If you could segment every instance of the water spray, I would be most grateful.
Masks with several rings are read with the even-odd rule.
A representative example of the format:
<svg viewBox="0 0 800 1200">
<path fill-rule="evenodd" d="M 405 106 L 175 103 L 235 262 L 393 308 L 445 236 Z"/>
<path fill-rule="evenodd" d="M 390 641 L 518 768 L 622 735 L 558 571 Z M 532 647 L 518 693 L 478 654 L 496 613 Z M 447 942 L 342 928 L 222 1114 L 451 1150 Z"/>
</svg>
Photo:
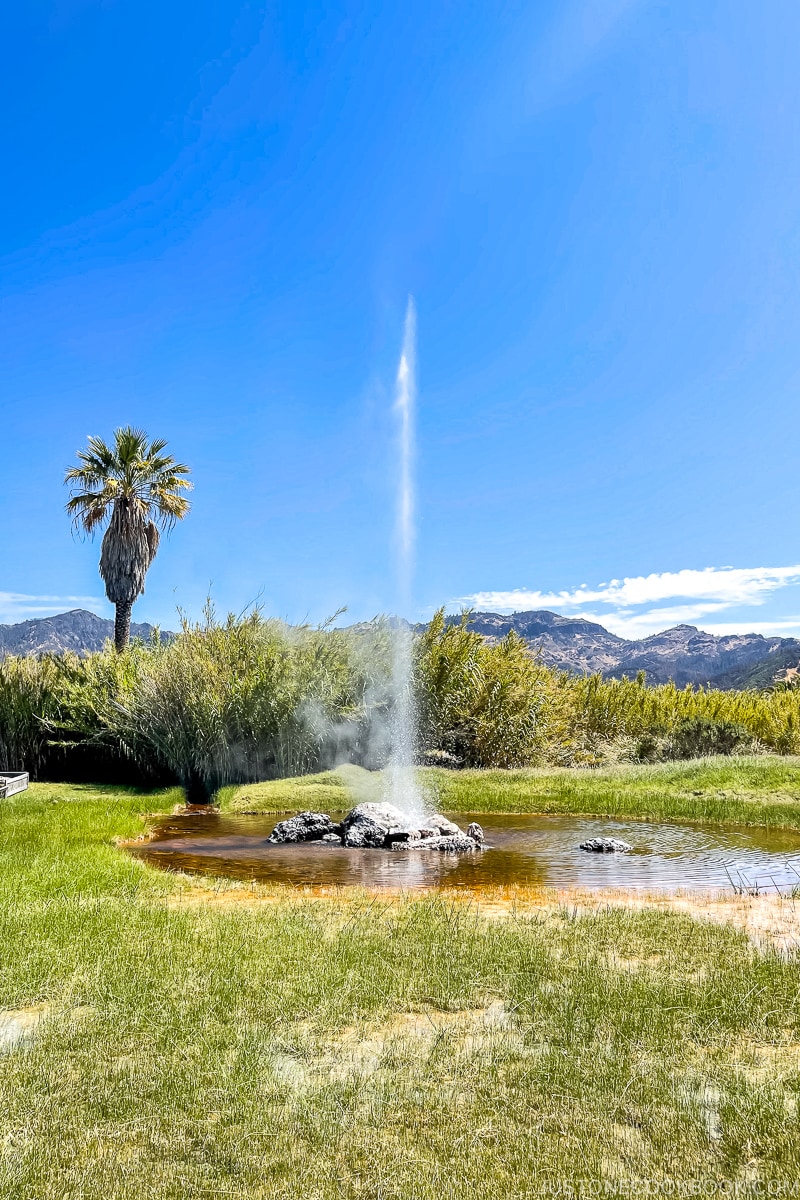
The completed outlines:
<svg viewBox="0 0 800 1200">
<path fill-rule="evenodd" d="M 416 396 L 416 313 L 413 298 L 409 297 L 405 319 L 403 345 L 397 373 L 394 409 L 398 426 L 398 477 L 396 542 L 396 574 L 399 608 L 400 612 L 410 612 L 412 604 L 415 541 L 414 482 L 415 414 Z M 392 674 L 393 712 L 391 734 L 391 757 L 387 773 L 387 799 L 399 808 L 409 812 L 423 813 L 424 805 L 414 772 L 416 721 L 412 678 L 413 632 L 399 620 L 393 630 L 393 670 Z"/>
</svg>

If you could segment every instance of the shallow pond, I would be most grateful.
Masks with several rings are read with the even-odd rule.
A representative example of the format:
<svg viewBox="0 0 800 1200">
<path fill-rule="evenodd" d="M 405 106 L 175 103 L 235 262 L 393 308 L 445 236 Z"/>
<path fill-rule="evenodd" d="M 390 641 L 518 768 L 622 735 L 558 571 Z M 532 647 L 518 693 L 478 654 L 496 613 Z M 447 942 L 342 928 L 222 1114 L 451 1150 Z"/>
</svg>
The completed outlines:
<svg viewBox="0 0 800 1200">
<path fill-rule="evenodd" d="M 488 848 L 482 852 L 457 856 L 428 851 L 358 850 L 319 844 L 269 845 L 266 840 L 279 817 L 272 815 L 184 815 L 167 817 L 155 824 L 153 840 L 128 847 L 132 853 L 157 867 L 236 879 L 286 883 L 297 886 L 357 885 L 373 888 L 411 889 L 441 886 L 474 888 L 512 884 L 591 888 L 731 890 L 733 884 L 770 891 L 800 887 L 800 833 L 746 827 L 685 825 L 571 816 L 474 814 L 453 814 L 462 829 L 475 819 L 484 827 Z M 627 855 L 588 853 L 579 849 L 579 842 L 598 836 L 612 836 L 632 844 L 634 852 Z"/>
</svg>

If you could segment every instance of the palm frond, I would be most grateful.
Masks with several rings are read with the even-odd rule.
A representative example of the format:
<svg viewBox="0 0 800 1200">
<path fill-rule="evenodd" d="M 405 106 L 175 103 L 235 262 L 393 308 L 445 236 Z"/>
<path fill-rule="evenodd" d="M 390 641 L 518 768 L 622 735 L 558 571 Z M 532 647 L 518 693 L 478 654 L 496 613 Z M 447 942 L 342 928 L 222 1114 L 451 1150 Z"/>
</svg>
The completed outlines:
<svg viewBox="0 0 800 1200">
<path fill-rule="evenodd" d="M 148 441 L 147 436 L 143 430 L 128 426 L 114 431 L 116 457 L 123 468 L 146 458 Z"/>
<path fill-rule="evenodd" d="M 148 545 L 149 558 L 148 567 L 152 562 L 156 555 L 160 540 L 160 536 L 159 531 L 155 523 L 148 521 L 145 531 Z"/>
<path fill-rule="evenodd" d="M 194 486 L 186 477 L 191 469 L 164 452 L 167 444 L 164 439 L 149 440 L 144 430 L 125 425 L 115 431 L 112 447 L 95 435 L 88 438 L 88 449 L 78 452 L 76 465 L 70 466 L 65 473 L 65 482 L 72 491 L 65 507 L 76 525 L 91 534 L 108 521 L 101 554 L 100 569 L 108 597 L 113 603 L 132 603 L 144 589 L 145 575 L 155 556 L 159 545 L 159 528 L 168 530 L 189 511 L 189 502 L 184 493 Z"/>
<path fill-rule="evenodd" d="M 73 493 L 66 505 L 66 510 L 71 515 L 76 526 L 82 526 L 86 533 L 90 533 L 107 518 L 109 507 L 113 504 L 116 494 L 116 489 L 112 486 L 107 486 L 102 490 L 93 492 L 89 491 Z"/>
</svg>

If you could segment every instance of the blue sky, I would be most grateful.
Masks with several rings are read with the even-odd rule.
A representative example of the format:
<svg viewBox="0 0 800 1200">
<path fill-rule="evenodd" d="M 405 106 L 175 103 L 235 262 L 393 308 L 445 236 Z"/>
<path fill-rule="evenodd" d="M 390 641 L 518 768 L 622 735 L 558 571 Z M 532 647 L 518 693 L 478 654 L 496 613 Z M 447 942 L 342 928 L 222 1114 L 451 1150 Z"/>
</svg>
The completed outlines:
<svg viewBox="0 0 800 1200">
<path fill-rule="evenodd" d="M 109 613 L 97 571 L 100 544 L 73 539 L 64 510 L 63 470 L 88 436 L 131 422 L 160 437 L 194 470 L 193 512 L 161 548 L 133 617 L 174 625 L 176 606 L 197 615 L 209 590 L 222 612 L 255 602 L 289 620 L 322 619 L 343 605 L 356 620 L 396 606 L 392 545 L 397 442 L 392 399 L 408 294 L 416 297 L 418 340 L 417 564 L 411 616 L 445 603 L 586 613 L 633 637 L 685 620 L 712 630 L 800 633 L 800 335 L 800 71 L 800 7 L 786 0 L 768 4 L 570 0 L 548 3 L 220 3 L 200 7 L 179 0 L 36 0 L 3 8 L 1 36 L 0 342 L 3 463 L 0 473 L 0 620 L 11 621 L 82 605 Z"/>
</svg>

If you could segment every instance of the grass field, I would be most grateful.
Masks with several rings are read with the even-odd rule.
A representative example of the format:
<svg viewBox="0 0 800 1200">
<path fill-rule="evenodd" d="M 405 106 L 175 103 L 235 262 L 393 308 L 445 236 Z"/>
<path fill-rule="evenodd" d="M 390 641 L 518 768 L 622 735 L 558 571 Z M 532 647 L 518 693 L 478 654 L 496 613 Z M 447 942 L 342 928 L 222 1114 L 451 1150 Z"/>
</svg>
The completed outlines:
<svg viewBox="0 0 800 1200">
<path fill-rule="evenodd" d="M 363 894 L 331 900 L 254 893 L 247 903 L 205 903 L 197 881 L 156 873 L 115 848 L 113 839 L 142 831 L 138 813 L 170 810 L 178 795 L 61 785 L 36 785 L 0 805 L 0 1006 L 28 1010 L 33 1036 L 0 1052 L 0 1196 L 9 1200 L 230 1197 L 305 1200 L 495 1200 L 564 1194 L 585 1180 L 584 1194 L 635 1196 L 661 1184 L 771 1184 L 771 1194 L 787 1194 L 800 1176 L 800 975 L 797 957 L 757 948 L 737 930 L 668 913 L 609 909 L 581 917 L 569 906 L 493 922 L 441 897 L 386 902 Z M 797 765 L 730 763 L 730 776 L 707 764 L 634 781 L 644 807 L 657 789 L 676 803 L 689 784 L 737 793 L 735 804 L 790 814 L 798 808 Z M 535 774 L 490 777 L 482 805 L 472 775 L 449 776 L 443 807 L 501 807 L 552 795 L 552 803 L 609 804 L 621 793 L 617 776 L 581 775 L 573 785 Z M 334 783 L 318 780 L 286 788 L 295 808 Z M 770 780 L 784 798 L 770 806 Z"/>
<path fill-rule="evenodd" d="M 603 769 L 533 769 L 514 771 L 451 771 L 427 768 L 419 772 L 424 790 L 438 807 L 449 812 L 501 812 L 576 813 L 592 815 L 730 822 L 800 829 L 800 758 L 758 756 L 703 759 L 649 766 L 622 765 Z M 223 807 L 231 811 L 295 811 L 305 809 L 340 810 L 362 799 L 379 798 L 380 777 L 349 765 L 337 772 L 225 789 L 221 795 Z"/>
</svg>

